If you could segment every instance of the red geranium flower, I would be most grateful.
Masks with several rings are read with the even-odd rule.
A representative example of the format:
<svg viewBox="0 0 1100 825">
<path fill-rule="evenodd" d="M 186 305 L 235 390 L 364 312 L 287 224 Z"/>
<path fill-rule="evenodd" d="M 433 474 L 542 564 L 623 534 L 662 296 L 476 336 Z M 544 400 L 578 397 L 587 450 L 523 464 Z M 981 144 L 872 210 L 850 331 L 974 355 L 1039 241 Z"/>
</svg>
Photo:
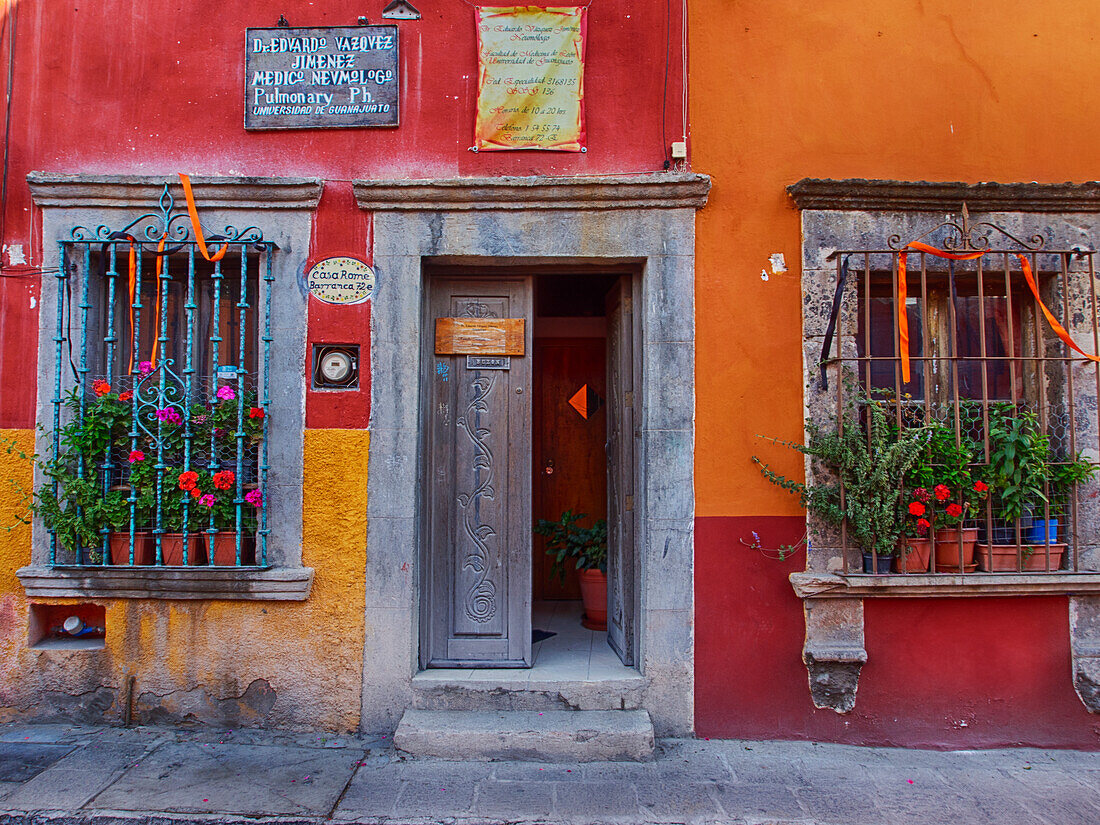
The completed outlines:
<svg viewBox="0 0 1100 825">
<path fill-rule="evenodd" d="M 132 391 L 125 391 L 119 395 L 119 400 L 123 402 L 127 402 L 131 400 L 133 395 Z"/>
<path fill-rule="evenodd" d="M 190 489 L 191 496 L 197 499 L 202 496 L 201 490 L 197 488 Z"/>
<path fill-rule="evenodd" d="M 917 530 L 919 535 L 927 535 L 931 525 L 928 519 L 923 518 L 919 518 L 916 524 Z"/>
<path fill-rule="evenodd" d="M 981 481 L 975 481 L 973 487 L 974 491 L 981 493 L 988 491 L 988 485 Z"/>
<path fill-rule="evenodd" d="M 925 506 L 919 502 L 915 501 L 909 504 L 908 510 L 911 515 L 916 516 L 923 516 L 925 512 Z"/>
<path fill-rule="evenodd" d="M 180 474 L 178 478 L 179 486 L 180 490 L 191 491 L 196 487 L 198 479 L 198 474 L 193 471 L 187 471 Z"/>
<path fill-rule="evenodd" d="M 953 518 L 961 516 L 963 511 L 962 507 L 956 503 L 950 503 L 945 509 L 945 511 L 948 516 Z"/>
<path fill-rule="evenodd" d="M 913 495 L 915 499 L 926 504 L 930 499 L 930 495 L 926 488 L 920 487 L 913 490 Z"/>
<path fill-rule="evenodd" d="M 947 501 L 951 496 L 951 490 L 945 485 L 941 484 L 935 486 L 933 491 L 936 499 L 939 501 Z"/>
<path fill-rule="evenodd" d="M 215 488 L 225 490 L 231 489 L 235 480 L 235 474 L 229 470 L 216 473 L 213 477 L 213 483 Z"/>
<path fill-rule="evenodd" d="M 93 391 L 97 397 L 101 397 L 111 392 L 111 387 L 109 383 L 100 379 L 96 379 L 93 383 Z"/>
<path fill-rule="evenodd" d="M 257 407 L 251 407 L 249 411 L 249 418 L 264 419 L 264 409 Z"/>
</svg>

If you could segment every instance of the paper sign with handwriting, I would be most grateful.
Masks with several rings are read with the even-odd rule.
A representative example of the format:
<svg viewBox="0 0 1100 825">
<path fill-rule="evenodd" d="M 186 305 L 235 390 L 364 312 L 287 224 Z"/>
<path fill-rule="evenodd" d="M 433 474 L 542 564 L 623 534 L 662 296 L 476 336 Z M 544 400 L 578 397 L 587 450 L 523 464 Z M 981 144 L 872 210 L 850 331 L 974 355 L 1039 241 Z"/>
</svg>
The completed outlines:
<svg viewBox="0 0 1100 825">
<path fill-rule="evenodd" d="M 479 77 L 475 146 L 478 151 L 533 149 L 585 152 L 584 89 L 583 85 L 587 7 L 476 7 L 478 37 Z"/>
</svg>

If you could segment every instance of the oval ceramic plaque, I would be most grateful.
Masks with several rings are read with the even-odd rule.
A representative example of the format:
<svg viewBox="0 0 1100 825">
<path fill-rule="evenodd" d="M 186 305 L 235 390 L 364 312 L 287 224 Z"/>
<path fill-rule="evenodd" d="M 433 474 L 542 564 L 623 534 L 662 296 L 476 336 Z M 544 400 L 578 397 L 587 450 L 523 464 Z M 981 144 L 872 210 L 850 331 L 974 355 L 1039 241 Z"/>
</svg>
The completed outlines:
<svg viewBox="0 0 1100 825">
<path fill-rule="evenodd" d="M 371 298 L 375 283 L 375 273 L 369 265 L 354 258 L 341 256 L 323 259 L 315 264 L 307 274 L 307 282 L 310 293 L 321 301 L 332 304 L 354 304 L 361 303 Z"/>
</svg>

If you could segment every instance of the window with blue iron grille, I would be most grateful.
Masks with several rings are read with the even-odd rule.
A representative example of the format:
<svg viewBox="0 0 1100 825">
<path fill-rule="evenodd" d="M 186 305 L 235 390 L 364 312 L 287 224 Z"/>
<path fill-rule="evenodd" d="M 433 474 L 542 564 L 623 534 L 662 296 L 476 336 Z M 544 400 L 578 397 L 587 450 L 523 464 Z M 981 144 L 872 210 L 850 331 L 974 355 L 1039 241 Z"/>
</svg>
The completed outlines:
<svg viewBox="0 0 1100 825">
<path fill-rule="evenodd" d="M 76 226 L 60 244 L 50 454 L 42 463 L 45 482 L 38 494 L 39 511 L 50 534 L 51 566 L 267 566 L 268 516 L 267 502 L 272 263 L 273 248 L 257 227 L 228 228 L 202 241 L 185 214 L 177 214 L 167 185 L 156 211 L 139 216 L 121 228 Z"/>
</svg>

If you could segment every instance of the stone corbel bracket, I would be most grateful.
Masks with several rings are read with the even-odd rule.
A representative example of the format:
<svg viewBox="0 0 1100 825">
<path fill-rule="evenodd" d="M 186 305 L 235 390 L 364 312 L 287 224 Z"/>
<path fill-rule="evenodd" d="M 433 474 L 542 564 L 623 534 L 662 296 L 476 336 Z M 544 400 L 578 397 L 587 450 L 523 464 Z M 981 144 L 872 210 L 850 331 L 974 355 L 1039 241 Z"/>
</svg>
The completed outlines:
<svg viewBox="0 0 1100 825">
<path fill-rule="evenodd" d="M 807 590 L 807 594 L 802 593 L 806 632 L 802 657 L 808 671 L 809 687 L 813 703 L 817 708 L 830 709 L 841 714 L 850 712 L 855 706 L 859 678 L 862 667 L 868 659 L 864 643 L 864 620 L 863 601 L 859 598 L 841 598 L 813 599 L 806 596 L 836 586 L 832 576 L 818 576 L 804 574 L 792 574 L 791 578 L 797 592 L 802 587 Z"/>
<path fill-rule="evenodd" d="M 1069 600 L 1070 637 L 1074 687 L 1079 698 L 1091 713 L 1100 713 L 1100 596 L 1071 596 Z"/>
</svg>

